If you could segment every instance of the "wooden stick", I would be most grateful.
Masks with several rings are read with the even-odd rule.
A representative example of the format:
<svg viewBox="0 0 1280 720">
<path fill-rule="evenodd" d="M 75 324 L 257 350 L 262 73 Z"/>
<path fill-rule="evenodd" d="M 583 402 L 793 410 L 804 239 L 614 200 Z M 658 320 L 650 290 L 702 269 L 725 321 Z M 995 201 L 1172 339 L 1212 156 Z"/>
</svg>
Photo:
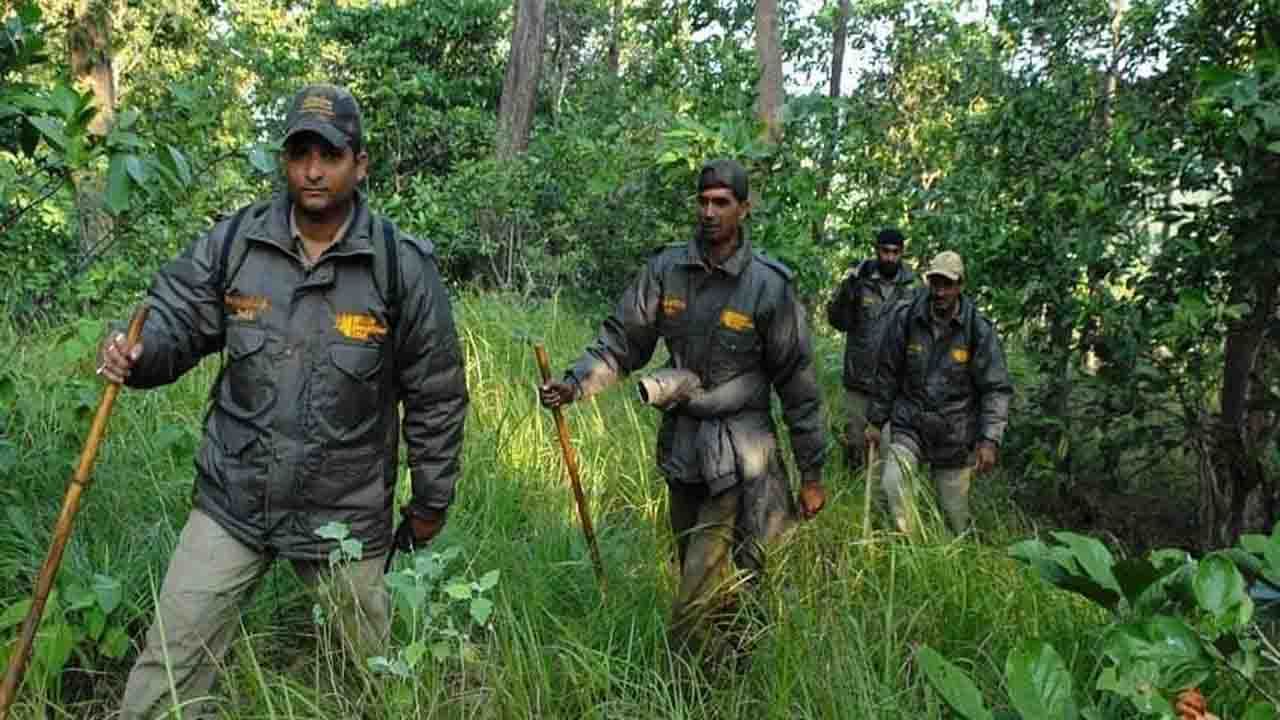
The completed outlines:
<svg viewBox="0 0 1280 720">
<path fill-rule="evenodd" d="M 597 578 L 603 591 L 607 584 L 585 496 L 582 489 L 576 455 L 570 440 L 567 424 L 560 407 L 552 409 L 563 457 L 575 498 L 578 513 L 589 548 Z M 542 343 L 534 343 L 534 350 L 544 384 L 552 380 L 548 356 Z"/>
<path fill-rule="evenodd" d="M 875 477 L 875 470 L 879 448 L 878 444 L 867 443 L 866 462 L 866 477 L 863 508 L 864 512 L 862 534 L 863 540 L 869 540 L 871 533 L 872 496 L 874 491 Z"/>
<path fill-rule="evenodd" d="M 6 719 L 22 679 L 44 608 L 54 582 L 66 545 L 69 540 L 74 519 L 79 507 L 82 493 L 88 489 L 91 481 L 90 472 L 105 432 L 107 421 L 120 388 L 118 383 L 107 383 L 76 468 L 65 494 L 60 513 L 57 519 L 50 548 L 38 575 L 31 606 L 25 618 L 0 688 L 0 720 Z M 131 348 L 138 340 L 149 309 L 143 303 L 134 313 L 128 329 L 128 343 Z"/>
</svg>

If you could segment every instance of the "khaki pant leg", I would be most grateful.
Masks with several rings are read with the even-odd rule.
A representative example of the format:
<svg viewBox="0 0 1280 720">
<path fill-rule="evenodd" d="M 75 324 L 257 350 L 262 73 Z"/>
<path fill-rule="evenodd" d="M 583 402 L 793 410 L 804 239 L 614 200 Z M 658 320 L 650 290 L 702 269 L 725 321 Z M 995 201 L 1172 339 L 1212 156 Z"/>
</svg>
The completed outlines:
<svg viewBox="0 0 1280 720">
<path fill-rule="evenodd" d="M 870 399 L 868 395 L 858 390 L 846 390 L 846 405 L 847 421 L 845 435 L 846 445 L 850 467 L 855 467 L 862 464 L 865 460 L 865 430 L 867 423 L 866 414 Z"/>
<path fill-rule="evenodd" d="M 213 710 L 204 701 L 215 683 L 219 666 L 238 629 L 240 609 L 268 567 L 271 559 L 240 543 L 200 509 L 193 509 L 181 534 L 156 602 L 155 619 L 147 634 L 146 645 L 129 675 L 121 708 L 121 720 L 144 720 L 157 717 L 184 718 L 211 717 Z M 178 713 L 167 714 L 176 705 L 182 708 Z"/>
<path fill-rule="evenodd" d="M 706 486 L 701 484 L 687 484 L 672 480 L 668 481 L 669 497 L 669 520 L 677 552 L 677 568 L 683 568 L 693 528 L 697 525 L 699 511 L 707 496 Z"/>
<path fill-rule="evenodd" d="M 948 523 L 955 534 L 961 534 L 970 528 L 971 520 L 968 499 L 972 476 L 972 467 L 964 466 L 956 468 L 934 469 L 933 473 L 940 506 L 942 507 Z"/>
<path fill-rule="evenodd" d="M 707 498 L 700 504 L 694 526 L 686 530 L 687 544 L 682 561 L 680 583 L 672 614 L 672 645 L 685 648 L 694 637 L 706 619 L 727 602 L 726 591 L 730 590 L 733 574 L 733 552 L 735 544 L 735 530 L 742 491 L 741 487 L 735 487 L 716 496 Z"/>
<path fill-rule="evenodd" d="M 916 515 L 912 485 L 912 479 L 918 470 L 919 460 L 912 450 L 903 444 L 893 443 L 886 445 L 882 443 L 882 451 L 886 457 L 881 458 L 882 468 L 881 483 L 885 498 L 896 529 L 903 533 L 911 533 L 913 526 L 913 519 Z"/>
<path fill-rule="evenodd" d="M 335 630 L 342 645 L 352 656 L 356 663 L 363 667 L 365 658 L 385 653 L 390 630 L 390 605 L 389 594 L 383 579 L 385 555 L 351 562 L 344 562 L 333 568 L 325 561 L 293 561 L 294 567 L 300 578 L 316 592 L 323 612 L 333 621 L 328 625 Z"/>
</svg>

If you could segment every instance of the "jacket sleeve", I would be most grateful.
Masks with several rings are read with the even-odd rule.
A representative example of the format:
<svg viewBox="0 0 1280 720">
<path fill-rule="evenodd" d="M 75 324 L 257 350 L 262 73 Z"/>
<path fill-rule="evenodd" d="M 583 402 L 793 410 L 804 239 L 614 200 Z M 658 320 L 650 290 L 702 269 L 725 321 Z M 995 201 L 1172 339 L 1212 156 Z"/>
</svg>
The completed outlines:
<svg viewBox="0 0 1280 720">
<path fill-rule="evenodd" d="M 822 411 L 821 394 L 817 381 L 811 335 L 807 323 L 805 309 L 788 284 L 784 288 L 780 301 L 774 309 L 764 334 L 764 369 L 781 402 L 784 421 L 788 428 L 797 469 L 802 473 L 825 463 L 828 447 L 827 431 Z"/>
<path fill-rule="evenodd" d="M 907 325 L 910 315 L 910 304 L 904 304 L 891 310 L 891 315 L 885 319 L 884 335 L 877 356 L 875 367 L 875 377 L 872 384 L 874 390 L 869 400 L 867 414 L 867 424 L 879 427 L 889 420 L 900 388 L 903 366 L 905 361 Z"/>
<path fill-rule="evenodd" d="M 224 341 L 222 289 L 216 286 L 216 265 L 219 261 L 228 223 L 224 221 L 199 238 L 178 256 L 164 265 L 153 279 L 146 301 L 150 309 L 142 334 L 143 354 L 132 370 L 127 382 L 130 387 L 147 388 L 171 383 L 197 364 L 201 358 L 222 348 Z"/>
<path fill-rule="evenodd" d="M 423 510 L 444 510 L 451 504 L 461 468 L 461 454 L 465 416 L 469 402 L 463 356 L 458 339 L 450 301 L 433 258 L 429 253 L 416 254 L 403 248 L 409 243 L 401 243 L 404 289 L 397 330 L 397 378 L 399 395 L 404 407 L 402 430 L 406 443 L 412 486 L 411 507 Z"/>
<path fill-rule="evenodd" d="M 988 441 L 999 446 L 1008 422 L 1009 409 L 1013 390 L 1002 345 L 993 326 L 989 323 L 984 322 L 986 333 L 981 333 L 972 373 L 979 406 L 977 437 L 979 441 Z"/>
<path fill-rule="evenodd" d="M 835 329 L 844 332 L 851 332 L 856 325 L 858 307 L 856 293 L 857 273 L 851 273 L 841 282 L 826 309 L 828 322 Z"/>
<path fill-rule="evenodd" d="M 612 313 L 604 321 L 597 337 L 566 373 L 566 377 L 577 386 L 580 398 L 589 397 L 601 391 L 619 379 L 645 366 L 653 356 L 659 336 L 657 322 L 661 299 L 660 274 L 656 259 L 651 259 L 639 272 L 631 285 L 623 294 Z"/>
</svg>

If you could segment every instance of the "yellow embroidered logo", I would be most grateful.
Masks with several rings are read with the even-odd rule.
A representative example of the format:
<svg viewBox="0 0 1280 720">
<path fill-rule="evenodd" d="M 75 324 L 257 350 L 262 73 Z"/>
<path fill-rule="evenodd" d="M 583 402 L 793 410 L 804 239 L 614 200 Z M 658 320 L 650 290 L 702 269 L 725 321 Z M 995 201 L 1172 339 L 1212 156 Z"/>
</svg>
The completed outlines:
<svg viewBox="0 0 1280 720">
<path fill-rule="evenodd" d="M 672 296 L 667 296 L 663 298 L 661 305 L 662 310 L 665 315 L 672 316 L 684 311 L 687 306 L 686 302 L 683 298 Z"/>
<path fill-rule="evenodd" d="M 334 118 L 333 102 L 328 97 L 313 95 L 303 99 L 300 110 L 304 113 L 311 113 L 321 115 L 330 120 Z"/>
<path fill-rule="evenodd" d="M 879 299 L 868 295 L 867 296 L 863 296 L 862 300 L 863 304 L 868 306 L 877 304 Z"/>
<path fill-rule="evenodd" d="M 259 313 L 269 308 L 269 300 L 265 297 L 261 296 L 234 294 L 226 294 L 224 298 L 224 305 L 230 310 L 233 317 L 238 320 L 249 321 L 254 321 Z"/>
<path fill-rule="evenodd" d="M 957 363 L 963 364 L 968 362 L 970 358 L 969 350 L 965 347 L 959 347 L 951 349 L 951 358 Z"/>
<path fill-rule="evenodd" d="M 923 352 L 923 346 L 919 343 L 910 343 L 907 348 L 907 352 L 913 354 L 918 354 Z"/>
<path fill-rule="evenodd" d="M 750 317 L 742 313 L 732 310 L 727 309 L 722 312 L 720 319 L 721 325 L 727 328 L 737 331 L 743 331 L 753 329 L 754 325 Z"/>
<path fill-rule="evenodd" d="M 365 341 L 374 336 L 386 335 L 387 327 L 383 325 L 372 315 L 351 313 L 339 313 L 336 318 L 335 327 L 342 335 L 348 338 Z"/>
</svg>

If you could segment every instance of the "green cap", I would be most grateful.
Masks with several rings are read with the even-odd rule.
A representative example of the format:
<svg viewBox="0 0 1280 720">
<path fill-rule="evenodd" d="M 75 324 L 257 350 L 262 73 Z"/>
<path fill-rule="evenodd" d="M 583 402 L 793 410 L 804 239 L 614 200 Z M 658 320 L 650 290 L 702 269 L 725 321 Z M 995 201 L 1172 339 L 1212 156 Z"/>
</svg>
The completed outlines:
<svg viewBox="0 0 1280 720">
<path fill-rule="evenodd" d="M 732 191 L 737 202 L 745 202 L 749 196 L 749 189 L 747 173 L 744 167 L 732 159 L 718 159 L 707 163 L 703 166 L 699 174 L 697 189 L 699 193 L 710 188 L 726 188 Z"/>
<path fill-rule="evenodd" d="M 960 255 L 953 251 L 943 251 L 934 257 L 928 269 L 924 274 L 927 281 L 932 275 L 939 275 L 947 278 L 955 282 L 959 282 L 963 280 L 965 273 L 963 261 Z"/>
<path fill-rule="evenodd" d="M 286 127 L 282 144 L 300 132 L 316 132 L 337 148 L 342 149 L 361 139 L 361 113 L 355 98 L 344 88 L 327 84 L 317 84 L 304 87 L 294 97 L 286 118 Z"/>
</svg>

